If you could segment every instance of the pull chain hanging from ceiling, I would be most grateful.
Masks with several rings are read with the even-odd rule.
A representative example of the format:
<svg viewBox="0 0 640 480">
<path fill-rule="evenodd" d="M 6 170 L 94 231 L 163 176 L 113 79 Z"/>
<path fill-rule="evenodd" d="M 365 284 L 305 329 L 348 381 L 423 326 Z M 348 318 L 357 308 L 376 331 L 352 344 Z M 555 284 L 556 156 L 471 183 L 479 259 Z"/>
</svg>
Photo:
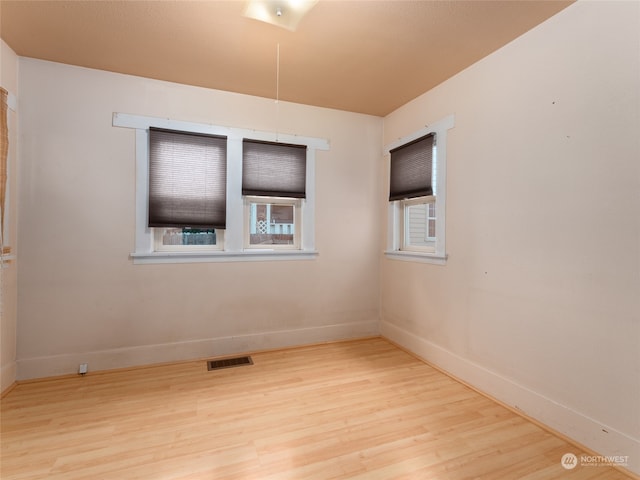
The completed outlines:
<svg viewBox="0 0 640 480">
<path fill-rule="evenodd" d="M 276 142 L 280 141 L 279 140 L 279 92 L 280 70 L 280 45 L 278 42 L 277 46 L 276 59 L 276 97 L 275 101 L 276 107 L 276 124 L 275 128 L 276 134 Z"/>
</svg>

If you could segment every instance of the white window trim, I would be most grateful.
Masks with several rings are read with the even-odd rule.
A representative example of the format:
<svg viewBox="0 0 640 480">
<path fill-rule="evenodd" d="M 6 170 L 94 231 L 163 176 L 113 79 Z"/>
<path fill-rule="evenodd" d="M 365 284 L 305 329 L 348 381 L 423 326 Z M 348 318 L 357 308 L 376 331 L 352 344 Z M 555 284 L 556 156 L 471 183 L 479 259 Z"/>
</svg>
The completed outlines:
<svg viewBox="0 0 640 480">
<path fill-rule="evenodd" d="M 136 207 L 135 250 L 130 255 L 135 264 L 249 261 L 280 260 L 304 260 L 316 258 L 318 254 L 315 247 L 315 158 L 317 150 L 329 151 L 329 142 L 325 139 L 213 125 L 122 113 L 113 113 L 112 126 L 136 129 Z M 227 136 L 227 223 L 224 235 L 224 251 L 156 251 L 153 230 L 147 227 L 148 179 L 148 131 L 150 127 L 160 128 L 224 136 Z M 282 142 L 307 146 L 306 170 L 306 198 L 301 202 L 302 214 L 302 231 L 300 250 L 290 250 L 244 249 L 244 200 L 241 194 L 242 178 L 242 142 L 244 138 L 273 142 Z"/>
<path fill-rule="evenodd" d="M 384 253 L 387 258 L 400 260 L 445 265 L 448 257 L 446 250 L 446 220 L 445 216 L 446 208 L 446 167 L 447 131 L 455 126 L 454 115 L 450 115 L 435 123 L 427 126 L 411 134 L 401 138 L 385 146 L 384 152 L 388 156 L 392 150 L 434 132 L 436 136 L 436 184 L 438 189 L 436 204 L 436 234 L 435 251 L 402 250 L 402 236 L 404 203 L 400 200 L 388 202 L 387 235 L 387 248 Z"/>
</svg>

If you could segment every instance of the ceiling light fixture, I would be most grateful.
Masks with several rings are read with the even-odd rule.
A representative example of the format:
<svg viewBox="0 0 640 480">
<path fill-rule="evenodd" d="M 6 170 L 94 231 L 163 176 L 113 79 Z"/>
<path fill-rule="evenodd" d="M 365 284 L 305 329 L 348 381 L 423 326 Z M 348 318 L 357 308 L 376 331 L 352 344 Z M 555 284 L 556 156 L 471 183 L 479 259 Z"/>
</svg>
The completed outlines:
<svg viewBox="0 0 640 480">
<path fill-rule="evenodd" d="M 318 0 L 248 0 L 243 14 L 247 17 L 287 29 L 291 31 L 295 31 L 299 23 L 307 12 L 316 4 Z"/>
</svg>

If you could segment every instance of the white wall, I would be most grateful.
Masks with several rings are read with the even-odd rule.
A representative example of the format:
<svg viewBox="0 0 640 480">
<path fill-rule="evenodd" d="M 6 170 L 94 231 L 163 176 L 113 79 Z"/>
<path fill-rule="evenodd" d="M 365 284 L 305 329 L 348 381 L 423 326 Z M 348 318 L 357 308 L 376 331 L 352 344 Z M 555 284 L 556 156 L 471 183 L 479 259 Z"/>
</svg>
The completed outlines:
<svg viewBox="0 0 640 480">
<path fill-rule="evenodd" d="M 379 196 L 379 180 L 375 166 L 381 154 L 382 118 L 285 103 L 280 104 L 278 132 L 329 139 L 330 151 L 316 153 L 316 245 L 320 255 L 316 260 L 265 262 L 151 265 L 133 265 L 129 255 L 134 246 L 135 131 L 111 126 L 113 111 L 275 132 L 275 101 L 22 58 L 20 62 L 21 110 L 21 144 L 20 221 L 21 262 L 19 275 L 18 378 L 23 379 L 77 372 L 78 364 L 85 361 L 94 370 L 217 355 L 377 334 L 379 309 L 378 224 L 374 206 Z"/>
<path fill-rule="evenodd" d="M 17 357 L 19 379 L 76 372 L 78 363 L 87 361 L 94 370 L 375 334 L 380 313 L 382 333 L 479 388 L 602 453 L 630 455 L 630 467 L 640 473 L 640 294 L 640 121 L 639 8 L 636 2 L 589 2 L 581 1 L 482 61 L 388 116 L 383 122 L 378 118 L 281 102 L 279 131 L 330 139 L 331 151 L 317 153 L 317 245 L 321 255 L 313 261 L 163 265 L 133 265 L 128 256 L 134 245 L 134 132 L 111 126 L 111 113 L 120 112 L 275 131 L 274 101 L 20 58 L 19 313 L 17 354 L 4 344 L 15 342 L 15 322 L 2 318 L 2 387 L 16 375 L 4 369 Z M 453 113 L 456 126 L 449 134 L 447 221 L 448 262 L 445 267 L 383 259 L 377 262 L 384 245 L 386 164 L 379 162 L 382 143 L 386 144 Z M 3 43 L 3 86 L 6 48 Z"/>
<path fill-rule="evenodd" d="M 603 454 L 629 455 L 629 467 L 640 473 L 640 6 L 638 2 L 580 2 L 571 6 L 528 33 L 385 118 L 385 145 L 453 113 L 456 127 L 449 132 L 447 168 L 447 266 L 437 266 L 382 259 L 382 333 L 475 386 Z"/>
<path fill-rule="evenodd" d="M 5 206 L 6 211 L 4 247 L 11 247 L 11 253 L 5 257 L 0 273 L 0 393 L 4 391 L 13 384 L 16 378 L 17 279 L 17 210 L 16 206 L 17 164 L 17 118 L 18 78 L 18 58 L 15 53 L 4 41 L 0 39 L 0 85 L 9 92 L 13 100 L 13 108 L 8 110 L 8 116 L 9 139 L 7 195 Z"/>
</svg>

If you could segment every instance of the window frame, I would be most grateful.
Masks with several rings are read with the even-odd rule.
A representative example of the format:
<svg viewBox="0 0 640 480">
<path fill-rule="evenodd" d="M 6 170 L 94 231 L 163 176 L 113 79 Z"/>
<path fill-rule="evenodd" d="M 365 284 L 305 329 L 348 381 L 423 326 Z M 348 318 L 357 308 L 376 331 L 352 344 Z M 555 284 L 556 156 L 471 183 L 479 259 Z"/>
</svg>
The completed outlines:
<svg viewBox="0 0 640 480">
<path fill-rule="evenodd" d="M 12 183 L 13 173 L 15 166 L 14 160 L 16 148 L 11 139 L 17 139 L 14 128 L 17 124 L 17 97 L 7 87 L 0 85 L 7 93 L 7 105 L 6 116 L 8 143 L 8 149 L 6 163 L 6 167 L 7 171 L 4 204 L 4 222 L 0 227 L 2 231 L 0 233 L 0 268 L 5 268 L 9 263 L 17 258 L 12 243 L 14 239 L 12 229 L 15 225 L 15 221 L 11 214 L 12 210 Z"/>
<path fill-rule="evenodd" d="M 326 139 L 222 126 L 115 112 L 112 119 L 112 126 L 135 129 L 136 186 L 135 221 L 135 249 L 130 254 L 134 264 L 223 262 L 236 261 L 296 260 L 316 259 L 318 253 L 315 247 L 315 160 L 317 151 L 328 151 L 331 147 Z M 154 229 L 147 227 L 148 201 L 148 179 L 149 127 L 223 136 L 227 136 L 227 224 L 224 233 L 224 250 L 196 250 L 192 249 L 168 250 L 156 250 Z M 241 193 L 242 183 L 242 139 L 246 139 L 307 145 L 306 170 L 306 198 L 301 200 L 301 222 L 300 249 L 246 249 L 244 243 L 244 199 Z"/>
<path fill-rule="evenodd" d="M 435 134 L 434 170 L 435 174 L 433 182 L 437 187 L 436 198 L 436 232 L 435 247 L 420 248 L 416 246 L 410 249 L 404 248 L 405 205 L 415 199 L 387 201 L 387 245 L 384 253 L 386 257 L 392 259 L 445 265 L 448 257 L 446 250 L 446 189 L 447 131 L 455 126 L 455 119 L 453 114 L 386 145 L 384 150 L 389 174 L 390 168 L 390 151 L 432 133 Z M 429 197 L 418 197 L 423 199 Z"/>
</svg>

